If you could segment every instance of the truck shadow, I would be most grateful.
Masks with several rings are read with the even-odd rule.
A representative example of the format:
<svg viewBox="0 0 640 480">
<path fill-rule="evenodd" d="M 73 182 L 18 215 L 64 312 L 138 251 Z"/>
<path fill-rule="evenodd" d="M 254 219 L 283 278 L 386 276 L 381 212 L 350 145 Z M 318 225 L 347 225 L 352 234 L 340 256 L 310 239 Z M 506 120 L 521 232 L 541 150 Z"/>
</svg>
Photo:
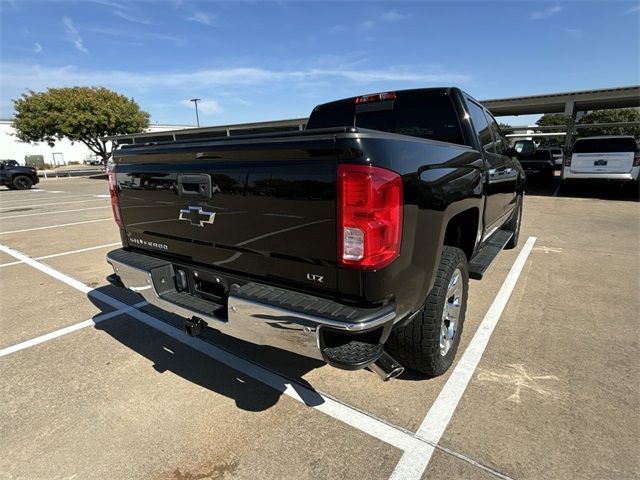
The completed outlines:
<svg viewBox="0 0 640 480">
<path fill-rule="evenodd" d="M 324 403 L 323 398 L 301 377 L 315 368 L 322 366 L 322 362 L 271 347 L 258 345 L 236 339 L 212 330 L 207 331 L 201 339 L 217 348 L 249 361 L 266 371 L 271 387 L 242 372 L 232 368 L 129 315 L 124 314 L 95 324 L 95 328 L 104 332 L 133 351 L 149 360 L 154 370 L 162 375 L 169 372 L 206 389 L 234 400 L 237 407 L 247 411 L 263 411 L 275 405 L 284 391 L 289 387 L 293 388 L 307 406 L 316 406 Z M 147 306 L 142 309 L 156 320 L 176 329 L 177 336 L 185 335 L 185 339 L 191 338 L 181 331 L 182 319 L 151 306 Z M 111 297 L 122 299 L 121 289 L 106 285 L 96 290 Z M 88 299 L 103 311 L 99 315 L 111 311 L 89 292 Z M 276 372 L 272 365 L 282 366 L 286 373 Z M 141 301 L 138 297 L 125 302 L 131 304 Z"/>
</svg>

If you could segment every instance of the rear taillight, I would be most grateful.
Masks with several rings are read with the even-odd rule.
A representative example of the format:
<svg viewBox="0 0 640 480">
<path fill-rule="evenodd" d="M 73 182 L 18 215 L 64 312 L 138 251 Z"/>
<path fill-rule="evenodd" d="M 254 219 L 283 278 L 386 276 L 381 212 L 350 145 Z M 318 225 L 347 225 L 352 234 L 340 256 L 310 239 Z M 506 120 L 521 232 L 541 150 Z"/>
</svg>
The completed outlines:
<svg viewBox="0 0 640 480">
<path fill-rule="evenodd" d="M 569 154 L 565 156 L 564 161 L 564 165 L 567 166 L 571 166 L 571 163 L 572 155 Z"/>
<path fill-rule="evenodd" d="M 369 103 L 387 100 L 395 100 L 396 96 L 395 92 L 385 92 L 381 93 L 371 94 L 361 96 L 355 98 L 355 104 Z"/>
<path fill-rule="evenodd" d="M 640 166 L 640 152 L 636 152 L 634 156 L 633 166 Z"/>
<path fill-rule="evenodd" d="M 108 176 L 109 182 L 109 189 L 112 209 L 115 221 L 120 228 L 124 228 L 120 212 L 119 202 L 118 193 L 119 195 L 119 190 L 116 178 L 116 174 L 114 171 L 110 171 Z"/>
<path fill-rule="evenodd" d="M 389 264 L 399 256 L 402 227 L 402 179 L 398 174 L 382 168 L 362 165 L 338 165 L 337 199 L 338 227 L 338 260 L 340 264 L 354 268 L 368 270 L 379 269 Z"/>
</svg>

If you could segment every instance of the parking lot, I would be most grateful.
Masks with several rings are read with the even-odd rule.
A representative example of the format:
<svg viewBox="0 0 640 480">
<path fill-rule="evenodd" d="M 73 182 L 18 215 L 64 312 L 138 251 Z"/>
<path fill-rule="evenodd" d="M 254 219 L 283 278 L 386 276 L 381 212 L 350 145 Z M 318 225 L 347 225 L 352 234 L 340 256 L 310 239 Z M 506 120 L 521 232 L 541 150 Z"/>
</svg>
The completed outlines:
<svg viewBox="0 0 640 480">
<path fill-rule="evenodd" d="M 576 187 L 565 192 L 556 183 L 532 182 L 527 197 L 519 248 L 501 253 L 483 281 L 472 281 L 463 337 L 454 368 L 440 378 L 425 380 L 408 373 L 386 384 L 370 371 L 345 372 L 299 356 L 211 334 L 205 339 L 193 339 L 180 332 L 178 320 L 141 303 L 140 297 L 109 287 L 104 277 L 112 273 L 104 254 L 119 245 L 119 235 L 111 213 L 105 177 L 46 179 L 31 191 L 0 190 L 0 278 L 3 298 L 0 319 L 0 439 L 0 477 L 13 479 L 108 478 L 150 478 L 184 480 L 242 478 L 515 478 L 638 478 L 640 463 L 637 449 L 640 426 L 640 394 L 638 316 L 640 309 L 639 253 L 640 211 L 636 190 L 616 185 Z"/>
</svg>

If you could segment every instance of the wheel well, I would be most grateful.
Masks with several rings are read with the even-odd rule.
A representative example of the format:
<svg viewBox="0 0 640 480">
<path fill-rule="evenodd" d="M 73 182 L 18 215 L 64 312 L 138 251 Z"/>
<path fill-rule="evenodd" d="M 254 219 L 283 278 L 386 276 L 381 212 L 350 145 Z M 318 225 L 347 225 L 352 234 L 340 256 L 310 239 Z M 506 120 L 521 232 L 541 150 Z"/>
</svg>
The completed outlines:
<svg viewBox="0 0 640 480">
<path fill-rule="evenodd" d="M 446 229 L 444 241 L 444 245 L 460 248 L 465 254 L 469 261 L 474 251 L 478 228 L 479 212 L 478 208 L 471 208 L 460 213 L 451 218 Z"/>
</svg>

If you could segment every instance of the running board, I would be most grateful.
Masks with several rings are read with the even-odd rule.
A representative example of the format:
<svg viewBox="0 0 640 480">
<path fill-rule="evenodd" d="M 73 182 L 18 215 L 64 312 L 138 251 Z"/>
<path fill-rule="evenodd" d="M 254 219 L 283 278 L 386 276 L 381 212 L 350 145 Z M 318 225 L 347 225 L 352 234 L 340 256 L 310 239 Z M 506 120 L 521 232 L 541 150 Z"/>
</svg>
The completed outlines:
<svg viewBox="0 0 640 480">
<path fill-rule="evenodd" d="M 504 230 L 500 230 L 491 236 L 489 240 L 476 254 L 469 262 L 469 278 L 481 280 L 494 260 L 513 235 L 513 232 Z"/>
</svg>

